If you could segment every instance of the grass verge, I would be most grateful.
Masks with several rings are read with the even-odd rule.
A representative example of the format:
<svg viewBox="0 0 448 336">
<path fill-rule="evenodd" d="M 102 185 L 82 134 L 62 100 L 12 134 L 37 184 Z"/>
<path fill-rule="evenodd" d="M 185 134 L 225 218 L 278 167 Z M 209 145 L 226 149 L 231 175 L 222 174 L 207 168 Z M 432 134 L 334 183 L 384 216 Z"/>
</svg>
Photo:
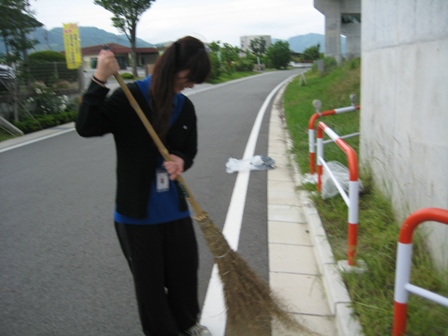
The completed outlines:
<svg viewBox="0 0 448 336">
<path fill-rule="evenodd" d="M 359 225 L 357 258 L 366 261 L 368 271 L 362 274 L 346 273 L 342 275 L 353 303 L 354 312 L 358 317 L 366 336 L 391 335 L 393 322 L 393 312 L 396 251 L 399 228 L 394 216 L 390 201 L 376 189 L 373 183 L 367 166 L 361 169 L 360 177 L 365 189 L 360 193 L 359 210 Z M 303 174 L 309 173 L 308 142 L 308 120 L 314 112 L 312 101 L 317 98 L 322 101 L 322 111 L 351 105 L 349 95 L 355 93 L 360 98 L 360 59 L 346 63 L 325 75 L 312 71 L 306 73 L 306 86 L 300 86 L 300 77 L 289 84 L 285 92 L 284 103 L 287 126 L 293 141 L 293 150 L 296 155 L 297 162 Z M 411 293 L 408 305 L 407 336 L 426 335 L 448 335 L 448 309 Z M 336 260 L 347 260 L 347 207 L 341 196 L 323 200 L 319 195 L 312 198 L 322 220 Z M 424 239 L 417 233 L 414 239 L 413 262 L 411 280 L 413 284 L 448 297 L 447 275 L 438 273 L 433 267 L 429 255 L 424 246 Z M 321 119 L 337 133 L 341 135 L 359 131 L 360 112 L 352 112 L 339 115 L 329 116 Z M 338 161 L 347 166 L 345 154 L 333 143 L 325 145 L 325 161 Z M 359 138 L 355 137 L 345 141 L 359 154 Z M 316 186 L 311 184 L 301 186 L 310 191 L 316 190 Z"/>
<path fill-rule="evenodd" d="M 2 128 L 0 126 L 0 141 L 2 141 L 14 138 L 15 137 L 17 136 L 13 135 Z"/>
</svg>

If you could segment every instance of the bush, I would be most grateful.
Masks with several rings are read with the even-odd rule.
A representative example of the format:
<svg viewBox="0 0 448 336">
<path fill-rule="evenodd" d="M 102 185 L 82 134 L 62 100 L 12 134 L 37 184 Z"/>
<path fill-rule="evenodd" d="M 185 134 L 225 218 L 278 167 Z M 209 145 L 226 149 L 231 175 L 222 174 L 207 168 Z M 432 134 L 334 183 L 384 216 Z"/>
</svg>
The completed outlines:
<svg viewBox="0 0 448 336">
<path fill-rule="evenodd" d="M 55 114 L 67 111 L 73 107 L 73 104 L 67 96 L 58 96 L 54 91 L 43 84 L 38 82 L 33 85 L 33 94 L 26 100 L 34 109 L 34 114 Z"/>
<path fill-rule="evenodd" d="M 48 51 L 41 51 L 30 54 L 28 57 L 29 64 L 39 64 L 44 63 L 61 62 L 65 62 L 65 56 L 61 53 L 54 51 L 46 50 Z"/>
<path fill-rule="evenodd" d="M 324 60 L 324 64 L 325 72 L 328 72 L 326 73 L 333 71 L 338 66 L 335 58 L 333 57 L 325 57 Z"/>
<path fill-rule="evenodd" d="M 56 83 L 61 80 L 64 80 L 70 82 L 76 82 L 78 79 L 78 71 L 75 69 L 67 69 L 65 57 L 62 53 L 47 50 L 33 53 L 29 55 L 28 64 L 29 65 L 23 64 L 20 69 L 21 73 L 31 80 L 44 82 L 48 86 Z"/>
<path fill-rule="evenodd" d="M 46 115 L 39 115 L 34 118 L 28 117 L 18 122 L 13 122 L 14 125 L 26 134 L 41 130 L 47 128 L 52 127 L 71 122 L 75 121 L 78 114 L 75 110 L 75 112 L 63 112 L 58 114 Z"/>
<path fill-rule="evenodd" d="M 349 62 L 349 68 L 350 70 L 354 70 L 360 68 L 361 62 L 361 58 L 354 58 L 356 59 L 351 59 Z"/>
<path fill-rule="evenodd" d="M 325 76 L 330 73 L 338 67 L 338 65 L 335 58 L 333 57 L 326 57 L 323 59 L 324 65 L 323 73 L 320 74 L 323 76 Z M 316 63 L 315 61 L 312 67 L 312 72 L 316 72 L 318 71 L 318 67 Z"/>
<path fill-rule="evenodd" d="M 215 53 L 210 53 L 209 55 L 212 67 L 210 76 L 209 80 L 215 80 L 219 78 L 222 73 L 221 63 L 218 57 Z"/>
<path fill-rule="evenodd" d="M 123 79 L 133 79 L 135 78 L 133 74 L 129 73 L 122 73 L 121 76 Z"/>
<path fill-rule="evenodd" d="M 266 61 L 269 68 L 274 67 L 272 68 L 279 69 L 286 69 L 290 61 L 291 57 L 289 47 L 289 43 L 286 41 L 278 41 L 274 44 L 273 44 L 268 48 L 266 56 Z"/>
<path fill-rule="evenodd" d="M 235 63 L 235 70 L 239 72 L 249 72 L 253 70 L 253 66 L 254 62 L 251 59 L 247 58 L 243 58 L 236 62 Z"/>
</svg>

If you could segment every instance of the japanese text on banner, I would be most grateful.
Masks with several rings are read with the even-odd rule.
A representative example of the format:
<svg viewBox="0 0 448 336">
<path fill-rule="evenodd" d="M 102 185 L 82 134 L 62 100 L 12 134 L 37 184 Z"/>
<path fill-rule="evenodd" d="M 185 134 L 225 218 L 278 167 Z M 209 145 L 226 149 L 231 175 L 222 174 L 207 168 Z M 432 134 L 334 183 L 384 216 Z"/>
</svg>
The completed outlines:
<svg viewBox="0 0 448 336">
<path fill-rule="evenodd" d="M 81 66 L 82 62 L 82 58 L 80 44 L 80 39 L 79 32 L 77 24 L 70 23 L 68 24 L 63 24 L 65 54 L 66 58 L 67 68 L 70 69 L 77 69 Z"/>
</svg>

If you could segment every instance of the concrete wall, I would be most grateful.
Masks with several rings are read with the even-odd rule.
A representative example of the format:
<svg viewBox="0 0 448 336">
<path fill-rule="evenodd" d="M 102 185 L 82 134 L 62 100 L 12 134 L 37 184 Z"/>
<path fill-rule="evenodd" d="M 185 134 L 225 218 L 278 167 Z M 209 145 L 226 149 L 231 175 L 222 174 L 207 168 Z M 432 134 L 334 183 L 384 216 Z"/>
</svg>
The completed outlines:
<svg viewBox="0 0 448 336">
<path fill-rule="evenodd" d="M 448 13 L 448 1 L 444 0 L 362 0 L 362 88 L 361 137 L 360 160 L 362 165 L 370 166 L 377 184 L 391 198 L 400 222 L 415 210 L 426 207 L 436 207 L 448 209 Z M 448 225 L 429 223 L 422 225 L 420 230 L 428 235 L 428 245 L 439 266 L 448 269 Z"/>
</svg>

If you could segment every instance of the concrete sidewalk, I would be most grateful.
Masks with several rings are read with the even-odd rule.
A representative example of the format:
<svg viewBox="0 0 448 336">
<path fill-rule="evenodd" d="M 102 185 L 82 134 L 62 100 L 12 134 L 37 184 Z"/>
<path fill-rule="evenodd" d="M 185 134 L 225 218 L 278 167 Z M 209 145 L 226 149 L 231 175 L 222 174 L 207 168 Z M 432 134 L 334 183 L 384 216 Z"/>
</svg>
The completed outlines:
<svg viewBox="0 0 448 336">
<path fill-rule="evenodd" d="M 309 199 L 306 191 L 299 189 L 301 176 L 291 151 L 292 145 L 284 122 L 283 103 L 284 86 L 278 93 L 272 107 L 269 128 L 269 140 L 268 155 L 276 161 L 276 168 L 268 172 L 268 231 L 270 282 L 271 289 L 285 299 L 291 313 L 296 318 L 318 334 L 327 336 L 349 336 L 362 335 L 362 330 L 357 319 L 352 317 L 353 313 L 350 307 L 350 299 L 339 272 L 319 216 Z M 297 333 L 289 333 L 279 330 L 274 330 L 272 336 L 297 335 Z"/>
</svg>

